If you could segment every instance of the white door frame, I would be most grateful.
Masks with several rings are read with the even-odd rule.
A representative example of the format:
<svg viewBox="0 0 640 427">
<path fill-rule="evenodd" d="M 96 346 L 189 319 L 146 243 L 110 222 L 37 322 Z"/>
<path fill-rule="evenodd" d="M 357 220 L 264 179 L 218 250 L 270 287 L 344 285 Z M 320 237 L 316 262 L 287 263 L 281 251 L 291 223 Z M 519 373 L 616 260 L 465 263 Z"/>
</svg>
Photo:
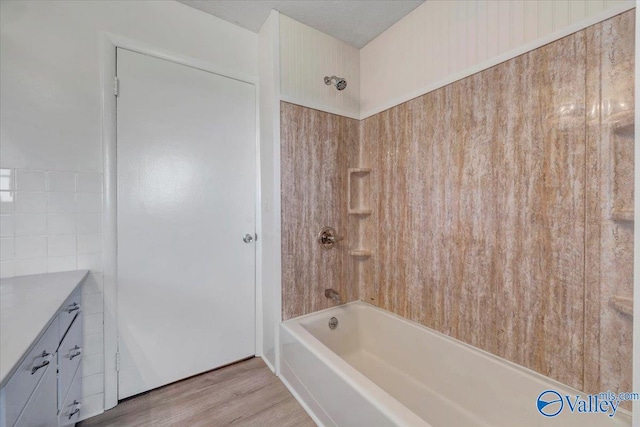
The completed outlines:
<svg viewBox="0 0 640 427">
<path fill-rule="evenodd" d="M 104 409 L 110 409 L 118 404 L 118 375 L 116 369 L 116 355 L 118 347 L 117 302 L 117 227 L 116 218 L 117 210 L 116 201 L 117 179 L 116 162 L 117 132 L 116 99 L 114 91 L 116 72 L 116 48 L 121 48 L 170 61 L 254 85 L 256 103 L 255 107 L 256 121 L 256 189 L 255 214 L 257 239 L 255 250 L 255 286 L 256 356 L 262 356 L 262 240 L 260 163 L 259 118 L 259 96 L 258 77 L 232 71 L 208 62 L 165 50 L 154 46 L 109 33 L 102 33 L 100 39 L 102 117 L 103 172 L 104 172 L 103 211 L 104 321 Z"/>
</svg>

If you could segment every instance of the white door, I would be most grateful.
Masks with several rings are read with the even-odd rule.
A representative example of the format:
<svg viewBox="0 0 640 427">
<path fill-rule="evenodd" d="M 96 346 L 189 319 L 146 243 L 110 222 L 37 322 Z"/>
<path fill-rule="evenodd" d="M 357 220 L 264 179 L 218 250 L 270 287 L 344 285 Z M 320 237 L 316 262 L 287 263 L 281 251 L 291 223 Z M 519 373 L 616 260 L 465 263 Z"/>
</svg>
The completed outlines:
<svg viewBox="0 0 640 427">
<path fill-rule="evenodd" d="M 253 242 L 245 243 L 242 236 L 255 233 L 256 130 L 255 125 L 255 89 L 253 85 L 161 59 L 117 48 L 117 74 L 119 81 L 117 104 L 117 225 L 118 251 L 117 262 L 119 349 L 119 400 L 253 355 L 255 351 L 255 247 Z"/>
</svg>

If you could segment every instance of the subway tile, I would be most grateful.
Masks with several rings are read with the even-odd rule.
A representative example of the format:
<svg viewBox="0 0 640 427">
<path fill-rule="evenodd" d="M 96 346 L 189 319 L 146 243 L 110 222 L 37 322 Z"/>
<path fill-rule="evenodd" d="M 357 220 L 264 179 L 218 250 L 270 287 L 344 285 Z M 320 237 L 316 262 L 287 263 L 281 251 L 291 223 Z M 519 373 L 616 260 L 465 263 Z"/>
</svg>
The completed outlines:
<svg viewBox="0 0 640 427">
<path fill-rule="evenodd" d="M 47 234 L 51 235 L 55 235 L 76 234 L 76 214 L 54 214 L 47 216 Z"/>
<path fill-rule="evenodd" d="M 49 171 L 47 174 L 47 190 L 51 192 L 76 192 L 76 172 Z"/>
<path fill-rule="evenodd" d="M 46 257 L 47 255 L 47 238 L 42 236 L 34 236 L 30 237 L 15 237 L 15 255 L 16 259 L 30 259 Z"/>
<path fill-rule="evenodd" d="M 5 237 L 13 237 L 15 233 L 15 217 L 12 215 L 0 215 L 0 238 Z"/>
<path fill-rule="evenodd" d="M 88 376 L 104 372 L 103 361 L 103 354 L 98 353 L 93 355 L 87 355 L 83 356 L 82 361 L 83 376 Z"/>
<path fill-rule="evenodd" d="M 85 213 L 89 213 L 93 212 L 97 213 L 102 212 L 102 194 L 94 193 L 77 193 L 77 212 Z"/>
<path fill-rule="evenodd" d="M 48 195 L 48 213 L 74 213 L 76 209 L 76 197 L 75 193 L 54 192 L 50 192 Z"/>
<path fill-rule="evenodd" d="M 32 259 L 23 259 L 15 261 L 15 275 L 18 276 L 47 273 L 47 265 L 46 258 L 42 258 Z"/>
<path fill-rule="evenodd" d="M 15 192 L 15 213 L 46 213 L 47 209 L 47 193 L 41 192 Z"/>
<path fill-rule="evenodd" d="M 82 295 L 89 295 L 103 292 L 103 287 L 104 279 L 102 273 L 95 274 L 89 274 L 83 283 L 82 288 Z"/>
<path fill-rule="evenodd" d="M 61 256 L 76 255 L 76 236 L 72 235 L 64 235 L 60 236 L 48 236 L 48 256 Z"/>
<path fill-rule="evenodd" d="M 42 214 L 22 214 L 18 215 L 15 215 L 15 236 L 40 236 L 46 234 L 46 215 Z"/>
<path fill-rule="evenodd" d="M 100 393 L 104 392 L 104 377 L 103 373 L 98 373 L 92 375 L 84 376 L 83 374 L 82 381 L 82 389 L 83 395 L 89 396 Z"/>
<path fill-rule="evenodd" d="M 17 191 L 42 192 L 46 190 L 46 184 L 45 171 L 35 170 L 31 170 L 19 169 L 15 171 L 16 177 L 15 182 Z"/>
<path fill-rule="evenodd" d="M 103 175 L 98 173 L 78 173 L 77 180 L 77 192 L 94 193 L 103 193 Z"/>
<path fill-rule="evenodd" d="M 83 270 L 89 270 L 93 273 L 102 273 L 102 254 L 78 254 L 77 257 L 77 268 Z"/>
<path fill-rule="evenodd" d="M 90 234 L 86 235 L 77 235 L 77 254 L 89 254 L 98 253 L 102 252 L 102 234 Z"/>
<path fill-rule="evenodd" d="M 83 334 L 86 336 L 96 334 L 103 334 L 103 313 L 95 313 L 97 314 L 85 315 L 84 318 L 84 329 Z"/>
<path fill-rule="evenodd" d="M 84 355 L 90 355 L 94 354 L 103 353 L 104 345 L 104 336 L 101 332 L 97 334 L 83 336 L 84 346 Z"/>
<path fill-rule="evenodd" d="M 102 215 L 98 213 L 91 213 L 87 214 L 77 214 L 77 234 L 97 234 L 102 232 Z"/>
<path fill-rule="evenodd" d="M 0 191 L 0 214 L 13 214 L 15 211 L 15 193 L 11 191 Z"/>
<path fill-rule="evenodd" d="M 74 254 L 70 256 L 49 256 L 47 259 L 47 272 L 51 273 L 58 272 L 76 270 L 76 258 Z"/>
<path fill-rule="evenodd" d="M 15 257 L 15 242 L 13 237 L 8 238 L 0 238 L 0 260 L 4 261 L 9 260 L 13 260 Z"/>
<path fill-rule="evenodd" d="M 81 421 L 86 419 L 100 414 L 104 412 L 104 393 L 99 393 L 91 396 L 83 395 L 82 404 L 80 409 L 79 420 Z"/>
<path fill-rule="evenodd" d="M 0 168 L 0 190 L 15 190 L 15 180 L 14 169 Z"/>
<path fill-rule="evenodd" d="M 15 261 L 1 261 L 0 264 L 0 278 L 7 278 L 14 277 L 15 275 Z"/>
<path fill-rule="evenodd" d="M 103 312 L 103 297 L 101 293 L 98 293 L 90 295 L 84 295 L 82 299 L 83 303 L 83 308 L 85 315 L 97 314 Z"/>
</svg>

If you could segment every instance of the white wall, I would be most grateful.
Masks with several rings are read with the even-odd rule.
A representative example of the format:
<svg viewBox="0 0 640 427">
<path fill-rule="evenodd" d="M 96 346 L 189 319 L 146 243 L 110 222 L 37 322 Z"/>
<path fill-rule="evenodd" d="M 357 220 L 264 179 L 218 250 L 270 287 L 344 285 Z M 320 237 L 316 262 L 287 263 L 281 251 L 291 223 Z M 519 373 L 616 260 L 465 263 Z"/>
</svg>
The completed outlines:
<svg viewBox="0 0 640 427">
<path fill-rule="evenodd" d="M 457 1 L 429 0 L 414 10 L 360 50 L 361 91 L 360 110 L 362 119 L 372 115 L 534 48 L 580 29 L 580 24 L 594 23 L 601 18 L 611 15 L 612 11 L 622 11 L 635 5 L 631 0 L 463 0 Z"/>
<path fill-rule="evenodd" d="M 263 332 L 262 355 L 273 371 L 278 367 L 276 351 L 278 338 L 278 329 L 281 318 L 281 235 L 280 194 L 280 110 L 279 35 L 279 13 L 273 10 L 258 34 L 259 53 L 260 151 L 261 196 L 261 223 L 262 234 L 258 240 L 261 252 L 259 273 L 261 277 Z"/>
<path fill-rule="evenodd" d="M 280 48 L 281 94 L 283 100 L 308 107 L 353 118 L 359 118 L 360 110 L 360 73 L 359 50 L 337 39 L 296 21 L 284 15 L 280 15 Z M 324 85 L 324 77 L 333 75 L 346 78 L 348 85 L 344 91 L 338 91 L 335 87 Z"/>
<path fill-rule="evenodd" d="M 34 216 L 27 231 L 31 236 L 17 236 L 15 227 L 18 215 L 4 210 L 12 208 L 3 204 L 3 212 L 15 218 L 2 217 L 3 245 L 12 245 L 20 244 L 20 258 L 25 244 L 32 244 L 39 261 L 11 260 L 13 264 L 3 262 L 3 275 L 31 273 L 37 269 L 76 268 L 92 268 L 95 274 L 85 292 L 85 306 L 91 307 L 91 321 L 85 323 L 86 354 L 102 353 L 102 291 L 100 277 L 102 257 L 90 240 L 101 233 L 100 223 L 86 234 L 85 214 L 101 216 L 102 206 L 87 205 L 89 196 L 82 190 L 85 174 L 103 175 L 102 137 L 101 35 L 107 32 L 205 63 L 214 64 L 218 70 L 257 81 L 257 35 L 239 27 L 176 2 L 166 1 L 4 1 L 0 2 L 0 127 L 0 168 L 33 171 L 62 171 L 69 181 L 73 175 L 76 188 L 41 187 L 41 172 L 36 172 L 37 187 L 21 191 L 19 171 L 17 199 L 38 199 L 37 212 L 23 212 Z M 85 385 L 82 418 L 101 412 L 105 400 L 103 375 L 115 375 L 115 365 L 103 361 L 113 361 L 113 357 L 85 357 Z M 65 225 L 63 236 L 47 227 L 50 216 L 60 214 Z M 15 188 L 2 193 L 3 200 L 16 197 Z M 90 255 L 92 264 L 85 259 Z"/>
</svg>

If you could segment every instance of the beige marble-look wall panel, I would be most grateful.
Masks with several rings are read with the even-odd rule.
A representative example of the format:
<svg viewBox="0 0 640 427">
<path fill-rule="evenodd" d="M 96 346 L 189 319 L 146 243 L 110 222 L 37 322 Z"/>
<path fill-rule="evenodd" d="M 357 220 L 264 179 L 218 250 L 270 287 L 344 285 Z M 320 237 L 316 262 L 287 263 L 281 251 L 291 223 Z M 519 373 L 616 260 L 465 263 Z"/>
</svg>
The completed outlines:
<svg viewBox="0 0 640 427">
<path fill-rule="evenodd" d="M 358 299 L 358 289 L 347 284 L 347 251 L 350 235 L 347 231 L 347 172 L 350 147 L 358 144 L 359 121 L 283 102 L 281 108 L 282 265 L 282 299 L 283 320 L 330 307 L 335 304 L 324 296 L 324 290 L 331 287 L 340 293 L 344 302 Z M 332 250 L 323 250 L 317 242 L 317 235 L 324 226 L 333 226 L 343 240 Z"/>
<path fill-rule="evenodd" d="M 586 261 L 587 275 L 585 294 L 585 392 L 595 392 L 602 390 L 631 390 L 632 370 L 632 317 L 616 309 L 611 303 L 612 297 L 633 298 L 633 222 L 629 220 L 633 213 L 634 87 L 634 56 L 635 12 L 631 11 L 587 28 L 587 174 L 588 178 L 587 207 Z"/>
<path fill-rule="evenodd" d="M 585 146 L 584 121 L 566 123 L 558 114 L 567 103 L 585 107 L 585 32 L 566 38 L 364 120 L 362 135 L 374 172 L 375 212 L 371 219 L 377 231 L 373 279 L 363 298 L 408 318 L 578 388 L 582 388 L 584 256 Z"/>
</svg>

